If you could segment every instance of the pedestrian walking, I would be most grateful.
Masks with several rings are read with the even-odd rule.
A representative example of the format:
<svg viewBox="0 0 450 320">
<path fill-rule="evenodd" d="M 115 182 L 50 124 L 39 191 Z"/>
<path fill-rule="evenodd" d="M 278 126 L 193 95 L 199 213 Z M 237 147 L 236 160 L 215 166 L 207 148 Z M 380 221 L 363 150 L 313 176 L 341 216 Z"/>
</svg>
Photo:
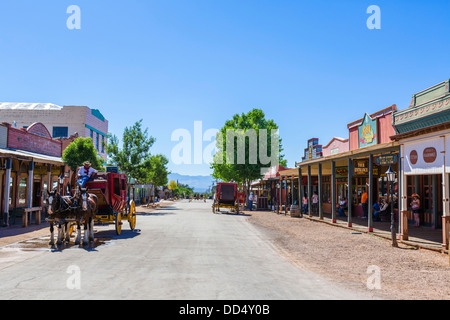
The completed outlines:
<svg viewBox="0 0 450 320">
<path fill-rule="evenodd" d="M 417 194 L 415 193 L 412 195 L 413 199 L 410 205 L 411 205 L 411 207 L 415 222 L 414 226 L 417 227 L 421 226 L 420 225 L 420 196 Z"/>
<path fill-rule="evenodd" d="M 305 193 L 302 201 L 303 211 L 305 213 L 309 212 L 308 211 L 308 198 L 306 194 Z"/>
<path fill-rule="evenodd" d="M 312 198 L 312 209 L 313 213 L 318 213 L 318 203 L 319 199 L 318 195 L 316 191 L 314 191 Z"/>
<path fill-rule="evenodd" d="M 361 196 L 361 203 L 363 210 L 363 217 L 364 219 L 368 217 L 368 195 L 366 191 L 366 188 L 363 188 L 362 191 L 363 192 Z"/>
</svg>

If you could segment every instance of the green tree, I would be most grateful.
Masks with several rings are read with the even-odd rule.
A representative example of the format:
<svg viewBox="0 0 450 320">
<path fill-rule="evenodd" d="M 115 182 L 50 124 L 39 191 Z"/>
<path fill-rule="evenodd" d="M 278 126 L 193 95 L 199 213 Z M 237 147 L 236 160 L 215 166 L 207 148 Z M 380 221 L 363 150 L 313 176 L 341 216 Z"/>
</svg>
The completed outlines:
<svg viewBox="0 0 450 320">
<path fill-rule="evenodd" d="M 261 178 L 264 169 L 278 164 L 286 166 L 286 161 L 281 153 L 282 149 L 282 142 L 278 135 L 278 125 L 272 120 L 267 120 L 263 111 L 259 109 L 255 109 L 245 114 L 235 114 L 232 119 L 225 122 L 225 125 L 221 129 L 216 138 L 216 145 L 217 151 L 211 166 L 214 178 L 227 182 L 233 181 L 244 186 L 245 195 L 247 200 L 251 182 Z"/>
<path fill-rule="evenodd" d="M 104 160 L 98 154 L 91 138 L 87 138 L 79 137 L 72 142 L 64 151 L 62 157 L 63 161 L 70 167 L 73 172 L 76 172 L 77 168 L 81 166 L 85 161 L 89 161 L 92 167 L 99 171 L 104 171 L 102 164 Z"/>
<path fill-rule="evenodd" d="M 139 182 L 145 182 L 147 176 L 146 172 L 150 167 L 150 150 L 156 139 L 148 135 L 148 128 L 144 130 L 142 128 L 142 119 L 130 127 L 126 127 L 123 134 L 123 141 L 122 148 L 119 147 L 119 139 L 114 135 L 109 135 L 109 142 L 107 145 L 107 151 L 112 163 L 118 166 L 122 172 L 127 173 L 128 183 L 133 178 Z"/>
<path fill-rule="evenodd" d="M 178 183 L 177 186 L 177 188 L 174 193 L 177 196 L 189 196 L 193 194 L 194 192 L 194 188 L 186 184 Z"/>
<path fill-rule="evenodd" d="M 142 173 L 145 177 L 144 183 L 151 183 L 154 188 L 154 195 L 156 195 L 156 186 L 166 186 L 168 183 L 168 176 L 170 173 L 167 167 L 169 160 L 163 155 L 155 155 L 148 158 L 145 162 L 145 166 L 142 170 L 144 171 Z"/>
</svg>

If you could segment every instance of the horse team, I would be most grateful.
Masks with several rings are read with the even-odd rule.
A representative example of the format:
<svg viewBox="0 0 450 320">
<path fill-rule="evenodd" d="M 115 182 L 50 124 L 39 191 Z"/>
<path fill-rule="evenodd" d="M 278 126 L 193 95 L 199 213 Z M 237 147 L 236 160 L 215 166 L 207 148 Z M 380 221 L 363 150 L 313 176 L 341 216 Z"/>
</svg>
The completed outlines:
<svg viewBox="0 0 450 320">
<path fill-rule="evenodd" d="M 61 196 L 56 189 L 51 192 L 47 191 L 48 195 L 47 201 L 49 218 L 47 220 L 50 224 L 50 240 L 49 245 L 55 245 L 54 234 L 54 228 L 56 224 L 58 228 L 58 236 L 56 244 L 61 245 L 65 241 L 70 243 L 71 230 L 71 225 L 76 224 L 77 228 L 77 234 L 75 244 L 80 245 L 82 240 L 81 231 L 81 226 L 84 225 L 84 231 L 83 246 L 94 242 L 94 226 L 96 214 L 98 213 L 98 199 L 96 195 L 88 193 L 87 188 L 81 188 L 79 185 L 75 191 L 74 196 Z"/>
</svg>

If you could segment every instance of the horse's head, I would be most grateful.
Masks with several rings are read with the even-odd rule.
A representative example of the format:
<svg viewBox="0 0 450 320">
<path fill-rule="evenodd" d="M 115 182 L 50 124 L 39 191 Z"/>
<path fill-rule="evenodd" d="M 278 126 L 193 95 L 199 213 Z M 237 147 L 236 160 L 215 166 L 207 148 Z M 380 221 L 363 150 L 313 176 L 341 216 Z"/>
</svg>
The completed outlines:
<svg viewBox="0 0 450 320">
<path fill-rule="evenodd" d="M 61 197 L 59 193 L 58 193 L 56 189 L 55 189 L 50 192 L 47 189 L 47 193 L 48 197 L 47 198 L 48 212 L 50 215 L 56 213 L 60 207 L 61 205 Z"/>
<path fill-rule="evenodd" d="M 82 205 L 82 209 L 83 211 L 87 211 L 89 208 L 89 200 L 88 189 L 86 188 L 81 188 L 79 192 L 79 200 Z"/>
</svg>

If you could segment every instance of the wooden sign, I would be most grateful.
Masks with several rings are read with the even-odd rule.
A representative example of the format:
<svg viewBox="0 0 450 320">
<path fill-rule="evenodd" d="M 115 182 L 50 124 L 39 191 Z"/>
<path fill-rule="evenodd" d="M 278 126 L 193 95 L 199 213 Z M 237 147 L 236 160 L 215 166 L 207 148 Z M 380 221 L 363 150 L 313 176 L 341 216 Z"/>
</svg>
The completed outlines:
<svg viewBox="0 0 450 320">
<path fill-rule="evenodd" d="M 368 161 L 369 160 L 354 160 L 354 175 L 356 176 L 367 175 L 369 174 Z"/>
<path fill-rule="evenodd" d="M 346 167 L 336 167 L 336 177 L 347 177 L 348 175 L 348 168 Z"/>
<path fill-rule="evenodd" d="M 431 147 L 430 148 L 426 148 L 423 153 L 423 158 L 425 162 L 425 163 L 430 164 L 435 162 L 437 158 L 437 152 L 435 148 Z"/>
<path fill-rule="evenodd" d="M 369 161 L 367 160 L 356 160 L 355 158 L 354 163 L 354 175 L 357 176 L 369 176 Z M 374 176 L 379 176 L 380 172 L 379 171 L 379 167 L 374 165 L 372 171 Z"/>
<path fill-rule="evenodd" d="M 416 165 L 418 161 L 418 154 L 416 150 L 412 150 L 410 153 L 410 161 L 412 165 Z"/>
<path fill-rule="evenodd" d="M 375 163 L 378 165 L 384 166 L 388 166 L 396 164 L 398 161 L 398 155 L 396 154 L 389 154 L 387 155 L 382 155 L 375 158 Z"/>
</svg>

